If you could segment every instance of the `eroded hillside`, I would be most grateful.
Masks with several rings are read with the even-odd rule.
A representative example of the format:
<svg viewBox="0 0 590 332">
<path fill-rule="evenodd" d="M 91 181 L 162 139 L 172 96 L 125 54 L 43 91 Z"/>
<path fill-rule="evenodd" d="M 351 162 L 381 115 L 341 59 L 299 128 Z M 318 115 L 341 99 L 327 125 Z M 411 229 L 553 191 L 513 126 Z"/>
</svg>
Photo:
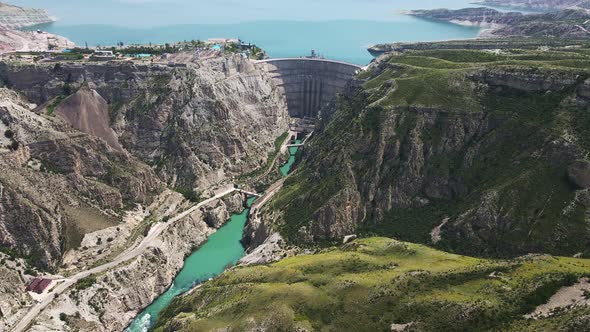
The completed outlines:
<svg viewBox="0 0 590 332">
<path fill-rule="evenodd" d="M 33 302 L 24 290 L 25 284 L 35 275 L 50 272 L 59 279 L 107 262 L 138 244 L 156 224 L 160 226 L 198 201 L 214 196 L 213 190 L 232 184 L 237 176 L 261 169 L 276 152 L 275 140 L 288 130 L 288 115 L 282 93 L 267 74 L 239 56 L 221 56 L 175 68 L 159 65 L 143 65 L 126 62 L 97 63 L 67 62 L 36 64 L 0 62 L 1 100 L 0 104 L 2 171 L 0 175 L 0 247 L 3 251 L 0 278 L 19 281 L 11 287 L 3 290 L 2 297 L 11 300 L 0 305 L 0 329 L 15 325 Z M 150 243 L 150 249 L 130 261 L 79 287 L 75 287 L 56 299 L 37 320 L 32 330 L 76 328 L 114 331 L 123 329 L 137 313 L 168 288 L 187 254 L 204 242 L 232 213 L 241 210 L 243 201 L 237 193 L 202 207 L 168 228 Z M 59 317 L 64 315 L 72 316 L 66 321 Z"/>
</svg>

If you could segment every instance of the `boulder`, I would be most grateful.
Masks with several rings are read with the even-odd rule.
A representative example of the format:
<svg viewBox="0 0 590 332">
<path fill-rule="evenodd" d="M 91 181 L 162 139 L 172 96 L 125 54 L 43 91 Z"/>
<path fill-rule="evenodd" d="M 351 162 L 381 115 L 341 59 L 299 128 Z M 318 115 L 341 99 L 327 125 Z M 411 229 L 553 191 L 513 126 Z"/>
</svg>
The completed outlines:
<svg viewBox="0 0 590 332">
<path fill-rule="evenodd" d="M 348 235 L 343 238 L 343 244 L 346 244 L 351 242 L 355 240 L 356 240 L 357 236 L 357 235 L 352 234 L 354 235 Z"/>
</svg>

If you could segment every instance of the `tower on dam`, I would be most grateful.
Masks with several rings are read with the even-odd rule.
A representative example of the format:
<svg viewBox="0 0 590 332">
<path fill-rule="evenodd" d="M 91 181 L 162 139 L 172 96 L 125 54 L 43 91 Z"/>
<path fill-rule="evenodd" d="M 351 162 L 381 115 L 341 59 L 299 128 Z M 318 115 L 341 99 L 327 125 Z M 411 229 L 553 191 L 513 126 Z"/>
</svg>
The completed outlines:
<svg viewBox="0 0 590 332">
<path fill-rule="evenodd" d="M 312 58 L 286 58 L 262 60 L 257 63 L 265 66 L 268 71 L 272 74 L 278 85 L 282 86 L 285 92 L 287 104 L 290 116 L 296 118 L 317 117 L 320 110 L 330 102 L 346 85 L 362 67 L 357 65 L 343 62 L 311 57 Z"/>
</svg>

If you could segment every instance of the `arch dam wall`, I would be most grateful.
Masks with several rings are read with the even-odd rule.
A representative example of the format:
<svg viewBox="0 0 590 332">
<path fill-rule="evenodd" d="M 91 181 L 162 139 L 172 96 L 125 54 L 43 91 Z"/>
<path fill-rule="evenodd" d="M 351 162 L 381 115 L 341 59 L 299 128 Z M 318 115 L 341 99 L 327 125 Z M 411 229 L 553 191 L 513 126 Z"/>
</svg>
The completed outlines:
<svg viewBox="0 0 590 332">
<path fill-rule="evenodd" d="M 287 104 L 290 116 L 298 118 L 311 117 L 317 117 L 321 108 L 325 106 L 341 91 L 357 72 L 364 68 L 361 66 L 348 63 L 324 59 L 314 58 L 283 58 L 279 59 L 271 59 L 258 61 L 257 63 L 266 67 L 279 86 L 282 86 L 285 92 Z"/>
</svg>

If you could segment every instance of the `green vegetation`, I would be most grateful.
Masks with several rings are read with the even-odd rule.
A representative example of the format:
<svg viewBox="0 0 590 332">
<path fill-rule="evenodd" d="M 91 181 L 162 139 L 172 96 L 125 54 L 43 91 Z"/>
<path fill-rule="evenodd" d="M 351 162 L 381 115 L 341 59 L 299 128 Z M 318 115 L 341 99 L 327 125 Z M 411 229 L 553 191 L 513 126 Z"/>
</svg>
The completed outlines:
<svg viewBox="0 0 590 332">
<path fill-rule="evenodd" d="M 90 276 L 80 280 L 76 283 L 75 288 L 78 290 L 83 290 L 92 287 L 96 282 L 96 277 L 94 276 Z"/>
<path fill-rule="evenodd" d="M 113 47 L 109 49 L 115 53 L 121 53 L 127 55 L 147 54 L 156 55 L 161 55 L 165 53 L 175 53 L 179 51 L 179 47 L 176 45 L 171 45 L 167 43 L 165 45 L 143 46 L 129 46 L 121 48 L 117 48 Z"/>
<path fill-rule="evenodd" d="M 42 160 L 41 159 L 40 164 L 41 162 L 40 171 L 45 172 L 57 174 L 67 174 L 66 170 L 63 169 L 57 165 L 54 164 L 50 161 L 46 160 Z"/>
<path fill-rule="evenodd" d="M 419 245 L 401 242 L 385 238 L 366 238 L 338 248 L 328 248 L 317 254 L 288 258 L 268 266 L 241 267 L 225 273 L 214 281 L 206 283 L 187 296 L 177 298 L 161 315 L 155 331 L 165 331 L 172 327 L 179 331 L 206 331 L 229 326 L 229 331 L 241 331 L 263 326 L 270 330 L 287 331 L 299 328 L 321 331 L 386 331 L 393 324 L 413 324 L 413 330 L 428 331 L 451 331 L 516 330 L 521 326 L 538 324 L 526 321 L 522 316 L 533 311 L 536 306 L 546 302 L 560 287 L 571 285 L 581 277 L 590 275 L 590 261 L 581 259 L 533 256 L 506 261 L 478 259 L 450 254 Z M 557 327 L 563 327 L 566 321 L 552 322 Z"/>
<path fill-rule="evenodd" d="M 522 48 L 497 47 L 502 51 L 443 48 L 472 45 L 458 42 L 419 45 L 422 49 L 409 48 L 403 53 L 394 54 L 360 75 L 365 84 L 353 94 L 341 97 L 331 123 L 318 134 L 297 171 L 269 204 L 269 215 L 276 215 L 275 226 L 289 242 L 299 245 L 339 239 L 328 232 L 315 232 L 330 227 L 327 222 L 357 225 L 357 232 L 365 236 L 377 235 L 428 244 L 432 243 L 430 232 L 447 217 L 449 222 L 442 229 L 442 239 L 436 247 L 454 252 L 485 257 L 512 257 L 532 252 L 544 252 L 559 255 L 589 254 L 590 229 L 585 222 L 585 197 L 567 176 L 568 166 L 575 160 L 584 159 L 590 148 L 590 119 L 587 100 L 579 96 L 582 83 L 590 77 L 590 46 L 570 47 L 558 43 L 548 51 L 523 41 Z M 336 214 L 344 208 L 355 210 L 358 219 L 351 222 Z M 335 217 L 325 219 L 325 212 Z M 540 45 L 551 47 L 549 42 Z"/>
<path fill-rule="evenodd" d="M 49 116 L 53 116 L 55 111 L 55 108 L 68 96 L 64 95 L 59 95 L 50 102 L 46 108 L 47 115 Z"/>
<path fill-rule="evenodd" d="M 14 133 L 11 129 L 7 129 L 4 134 L 6 138 L 11 139 L 14 137 Z"/>
<path fill-rule="evenodd" d="M 255 189 L 258 191 L 263 191 L 268 185 L 269 181 L 266 179 L 261 179 L 262 175 L 266 172 L 272 173 L 269 178 L 274 178 L 272 175 L 278 175 L 278 165 L 274 164 L 277 157 L 280 151 L 280 148 L 285 141 L 288 137 L 289 133 L 285 132 L 275 139 L 274 146 L 275 150 L 268 154 L 266 162 L 261 167 L 257 168 L 251 172 L 240 176 L 237 180 L 254 185 Z M 273 165 L 276 166 L 276 171 L 269 170 Z"/>
<path fill-rule="evenodd" d="M 184 196 L 184 198 L 188 200 L 193 203 L 197 203 L 201 200 L 201 196 L 198 192 L 191 188 L 177 188 L 176 191 Z"/>
</svg>

